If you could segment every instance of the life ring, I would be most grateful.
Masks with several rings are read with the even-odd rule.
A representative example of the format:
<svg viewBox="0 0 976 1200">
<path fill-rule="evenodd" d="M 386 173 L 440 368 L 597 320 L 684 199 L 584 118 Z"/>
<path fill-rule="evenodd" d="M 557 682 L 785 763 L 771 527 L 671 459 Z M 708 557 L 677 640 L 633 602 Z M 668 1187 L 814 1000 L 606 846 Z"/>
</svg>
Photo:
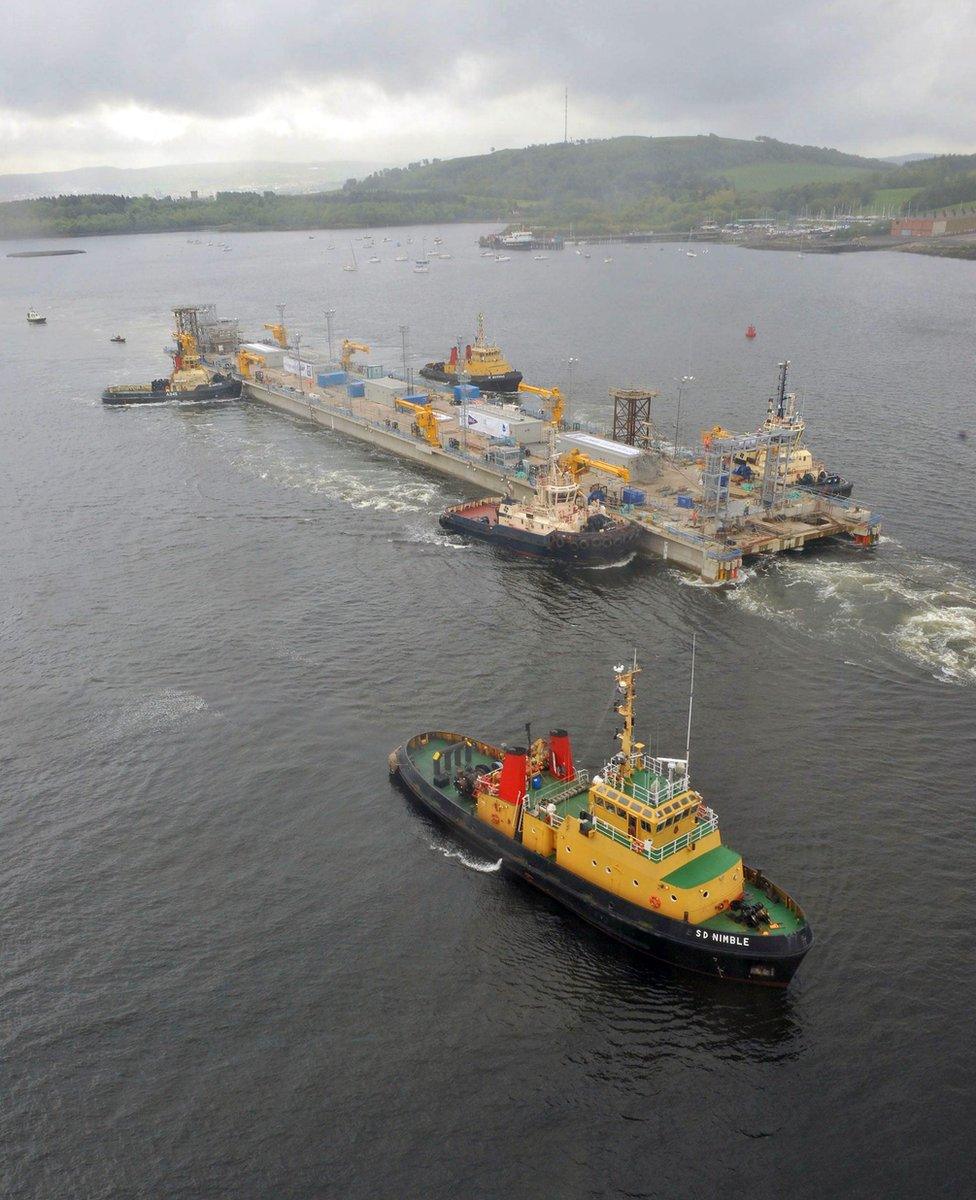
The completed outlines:
<svg viewBox="0 0 976 1200">
<path fill-rule="evenodd" d="M 661 905 L 660 897 L 653 895 L 649 898 L 649 903 L 652 908 L 656 909 L 660 909 Z"/>
</svg>

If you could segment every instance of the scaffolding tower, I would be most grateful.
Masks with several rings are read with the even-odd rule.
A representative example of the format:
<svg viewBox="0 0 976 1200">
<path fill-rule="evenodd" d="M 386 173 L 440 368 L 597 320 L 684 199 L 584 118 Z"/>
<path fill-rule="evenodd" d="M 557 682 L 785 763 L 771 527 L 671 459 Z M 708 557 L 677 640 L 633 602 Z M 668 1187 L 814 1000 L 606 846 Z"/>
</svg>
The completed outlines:
<svg viewBox="0 0 976 1200">
<path fill-rule="evenodd" d="M 727 523 L 730 513 L 729 495 L 732 474 L 738 457 L 746 453 L 762 453 L 763 467 L 757 499 L 768 514 L 784 503 L 794 434 L 791 429 L 766 430 L 754 435 L 731 436 L 712 440 L 706 451 L 702 474 L 702 495 L 700 510 L 704 521 L 713 522 L 716 531 Z"/>
<path fill-rule="evenodd" d="M 174 307 L 175 328 L 176 334 L 190 334 L 194 338 L 200 354 L 235 354 L 240 343 L 239 322 L 235 319 L 218 319 L 214 304 Z"/>
<path fill-rule="evenodd" d="M 181 306 L 173 309 L 175 324 L 175 334 L 190 335 L 198 347 L 200 346 L 200 306 Z"/>
<path fill-rule="evenodd" d="M 614 405 L 612 435 L 612 440 L 644 449 L 651 449 L 651 401 L 659 395 L 659 391 L 635 389 L 610 389 L 610 394 Z"/>
</svg>

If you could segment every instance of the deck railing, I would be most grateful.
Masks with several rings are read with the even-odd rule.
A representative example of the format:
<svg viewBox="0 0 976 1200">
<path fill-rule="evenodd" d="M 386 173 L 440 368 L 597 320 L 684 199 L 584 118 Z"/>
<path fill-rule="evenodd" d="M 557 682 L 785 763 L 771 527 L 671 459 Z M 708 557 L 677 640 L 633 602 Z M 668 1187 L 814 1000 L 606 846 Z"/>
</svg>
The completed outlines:
<svg viewBox="0 0 976 1200">
<path fill-rule="evenodd" d="M 655 782 L 649 787 L 639 783 L 631 776 L 625 780 L 613 762 L 607 764 L 604 774 L 606 784 L 650 807 L 657 807 L 690 789 L 690 781 L 685 760 L 656 758 L 634 752 L 630 759 L 631 770 L 644 770 L 655 776 Z M 675 767 L 682 769 L 683 774 L 675 774 Z"/>
<path fill-rule="evenodd" d="M 709 817 L 690 831 L 657 849 L 648 843 L 631 837 L 599 818 L 595 818 L 595 827 L 597 831 L 618 844 L 625 846 L 652 862 L 659 863 L 700 840 L 718 828 L 718 817 L 708 808 Z"/>
</svg>

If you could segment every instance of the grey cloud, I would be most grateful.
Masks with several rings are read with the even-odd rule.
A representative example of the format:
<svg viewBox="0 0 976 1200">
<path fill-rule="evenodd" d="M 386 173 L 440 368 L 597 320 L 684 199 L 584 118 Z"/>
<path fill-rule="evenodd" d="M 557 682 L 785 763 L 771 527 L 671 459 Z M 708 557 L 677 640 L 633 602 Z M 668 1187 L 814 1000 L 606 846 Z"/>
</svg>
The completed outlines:
<svg viewBox="0 0 976 1200">
<path fill-rule="evenodd" d="M 573 115 L 582 123 L 589 104 L 620 126 L 605 132 L 701 130 L 840 144 L 846 149 L 910 136 L 963 138 L 976 91 L 970 66 L 976 43 L 976 9 L 966 0 L 950 0 L 928 12 L 901 0 L 864 0 L 855 4 L 821 0 L 638 2 L 634 0 L 502 0 L 493 4 L 406 0 L 327 5 L 309 0 L 199 0 L 184 8 L 132 0 L 78 0 L 50 26 L 48 13 L 22 5 L 7 15 L 0 53 L 0 107 L 43 117 L 129 101 L 173 112 L 222 117 L 248 114 L 270 98 L 327 84 L 340 86 L 344 115 L 355 120 L 360 82 L 383 89 L 393 100 L 402 95 L 443 98 L 463 109 L 537 85 L 571 88 Z M 469 59 L 475 66 L 466 76 L 460 66 Z"/>
</svg>

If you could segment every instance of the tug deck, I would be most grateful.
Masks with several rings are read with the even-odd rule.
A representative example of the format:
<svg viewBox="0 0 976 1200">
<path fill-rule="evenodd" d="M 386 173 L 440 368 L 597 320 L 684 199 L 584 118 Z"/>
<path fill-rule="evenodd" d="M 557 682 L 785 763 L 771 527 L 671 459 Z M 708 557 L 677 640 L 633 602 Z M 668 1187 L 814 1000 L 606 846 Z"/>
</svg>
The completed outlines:
<svg viewBox="0 0 976 1200">
<path fill-rule="evenodd" d="M 740 935 L 747 932 L 750 936 L 783 936 L 798 933 L 806 924 L 805 920 L 768 892 L 747 881 L 744 885 L 744 899 L 749 902 L 760 902 L 769 913 L 771 924 L 768 929 L 754 930 L 734 919 L 727 910 L 701 922 L 701 927 L 712 931 Z M 554 803 L 558 818 L 577 817 L 589 808 L 589 782 L 586 774 L 569 785 L 545 770 L 541 774 L 541 786 L 531 792 L 532 800 L 542 804 Z M 435 755 L 457 745 L 458 737 L 431 734 L 425 745 L 415 740 L 409 745 L 409 757 L 423 778 L 466 812 L 475 815 L 476 803 L 459 793 L 452 779 L 442 786 L 435 784 Z M 628 791 L 651 790 L 656 782 L 663 788 L 667 783 L 667 779 L 648 770 L 635 771 L 628 782 Z M 502 757 L 502 748 L 475 742 L 472 763 L 490 765 Z M 697 865 L 694 861 L 677 869 L 685 871 Z"/>
</svg>

